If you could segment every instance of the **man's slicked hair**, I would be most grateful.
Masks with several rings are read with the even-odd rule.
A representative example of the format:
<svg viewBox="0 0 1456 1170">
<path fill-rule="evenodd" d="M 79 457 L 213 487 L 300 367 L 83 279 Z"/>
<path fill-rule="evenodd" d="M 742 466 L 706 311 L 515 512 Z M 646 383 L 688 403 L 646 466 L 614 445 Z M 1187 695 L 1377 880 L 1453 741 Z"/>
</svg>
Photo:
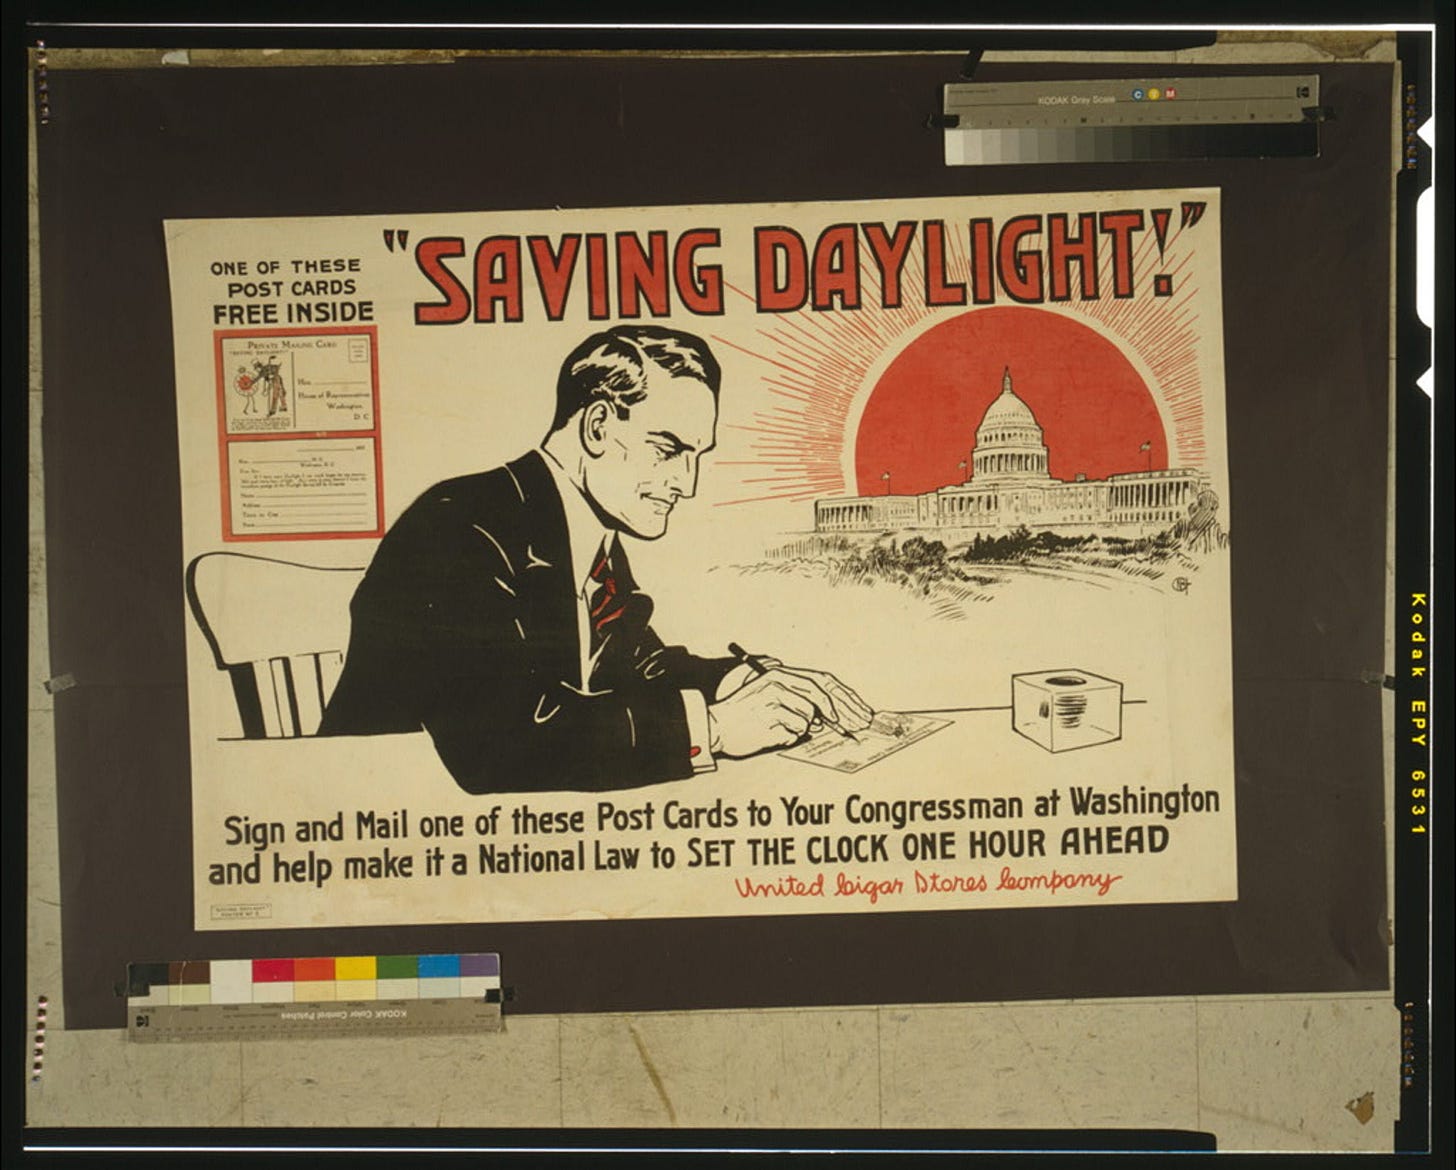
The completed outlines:
<svg viewBox="0 0 1456 1170">
<path fill-rule="evenodd" d="M 599 398 L 608 401 L 619 418 L 627 417 L 630 407 L 646 397 L 647 364 L 654 365 L 670 378 L 689 377 L 705 384 L 717 399 L 721 377 L 720 368 L 706 342 L 693 334 L 651 325 L 620 325 L 593 335 L 576 347 L 565 359 L 558 375 L 555 414 L 550 430 L 554 432 L 562 428 L 575 413 Z"/>
</svg>

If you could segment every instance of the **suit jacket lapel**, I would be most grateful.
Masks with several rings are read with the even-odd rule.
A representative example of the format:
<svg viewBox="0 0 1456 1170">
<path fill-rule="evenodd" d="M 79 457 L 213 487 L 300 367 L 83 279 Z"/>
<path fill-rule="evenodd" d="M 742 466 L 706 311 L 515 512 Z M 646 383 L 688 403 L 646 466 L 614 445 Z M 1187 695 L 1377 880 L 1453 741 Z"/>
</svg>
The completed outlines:
<svg viewBox="0 0 1456 1170">
<path fill-rule="evenodd" d="M 557 485 L 540 453 L 532 451 L 507 465 L 523 498 L 522 563 L 516 567 L 526 616 L 522 621 L 536 657 L 548 657 L 553 677 L 576 687 L 580 683 L 581 654 L 578 638 L 579 583 L 573 579 L 566 515 Z M 610 633 L 588 681 L 593 689 L 614 688 L 635 678 L 637 662 L 653 609 L 652 599 L 638 589 L 623 540 L 617 539 L 610 559 L 619 594 L 626 599 L 622 616 L 610 624 Z"/>
<path fill-rule="evenodd" d="M 564 508 L 555 483 L 539 452 L 532 451 L 505 465 L 521 498 L 521 522 L 518 532 L 519 563 L 515 566 L 518 594 L 523 612 L 522 624 L 530 655 L 551 678 L 541 680 L 543 685 L 558 680 L 577 685 L 580 670 L 576 615 L 577 597 L 572 575 L 570 547 Z"/>
</svg>

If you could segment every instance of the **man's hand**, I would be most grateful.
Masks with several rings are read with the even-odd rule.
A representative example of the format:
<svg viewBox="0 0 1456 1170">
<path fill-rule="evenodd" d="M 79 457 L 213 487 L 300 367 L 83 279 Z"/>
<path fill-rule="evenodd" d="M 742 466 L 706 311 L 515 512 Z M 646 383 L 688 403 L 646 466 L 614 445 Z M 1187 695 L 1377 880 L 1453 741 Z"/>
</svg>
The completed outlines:
<svg viewBox="0 0 1456 1170">
<path fill-rule="evenodd" d="M 738 759 L 768 749 L 791 745 L 822 724 L 827 717 L 849 732 L 867 727 L 873 712 L 855 692 L 825 672 L 775 665 L 708 708 L 711 752 Z"/>
<path fill-rule="evenodd" d="M 797 666 L 779 666 L 780 670 L 814 683 L 833 702 L 833 710 L 821 709 L 822 713 L 844 730 L 857 732 L 869 726 L 875 711 L 853 690 L 830 673 Z"/>
</svg>

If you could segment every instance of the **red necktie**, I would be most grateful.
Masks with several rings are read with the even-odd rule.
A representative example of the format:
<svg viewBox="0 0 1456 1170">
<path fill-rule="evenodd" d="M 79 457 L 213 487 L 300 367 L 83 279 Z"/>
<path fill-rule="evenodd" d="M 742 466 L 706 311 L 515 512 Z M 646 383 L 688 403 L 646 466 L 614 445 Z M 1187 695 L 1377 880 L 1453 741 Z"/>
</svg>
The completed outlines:
<svg viewBox="0 0 1456 1170">
<path fill-rule="evenodd" d="M 604 543 L 597 557 L 589 578 L 597 584 L 587 599 L 591 632 L 590 652 L 595 655 L 605 640 L 608 632 L 606 627 L 621 616 L 626 607 L 626 597 L 618 593 L 617 584 Z"/>
</svg>

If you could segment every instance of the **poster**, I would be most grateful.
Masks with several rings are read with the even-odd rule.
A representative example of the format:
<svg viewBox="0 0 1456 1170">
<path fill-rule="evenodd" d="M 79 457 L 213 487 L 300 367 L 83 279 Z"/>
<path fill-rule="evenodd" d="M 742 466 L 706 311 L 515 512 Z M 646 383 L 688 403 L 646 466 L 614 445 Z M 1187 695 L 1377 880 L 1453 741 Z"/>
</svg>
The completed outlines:
<svg viewBox="0 0 1456 1170">
<path fill-rule="evenodd" d="M 1218 191 L 1186 189 L 980 198 L 168 222 L 183 517 L 196 929 L 801 914 L 1230 901 L 1238 897 L 1232 746 L 1229 561 Z"/>
</svg>

